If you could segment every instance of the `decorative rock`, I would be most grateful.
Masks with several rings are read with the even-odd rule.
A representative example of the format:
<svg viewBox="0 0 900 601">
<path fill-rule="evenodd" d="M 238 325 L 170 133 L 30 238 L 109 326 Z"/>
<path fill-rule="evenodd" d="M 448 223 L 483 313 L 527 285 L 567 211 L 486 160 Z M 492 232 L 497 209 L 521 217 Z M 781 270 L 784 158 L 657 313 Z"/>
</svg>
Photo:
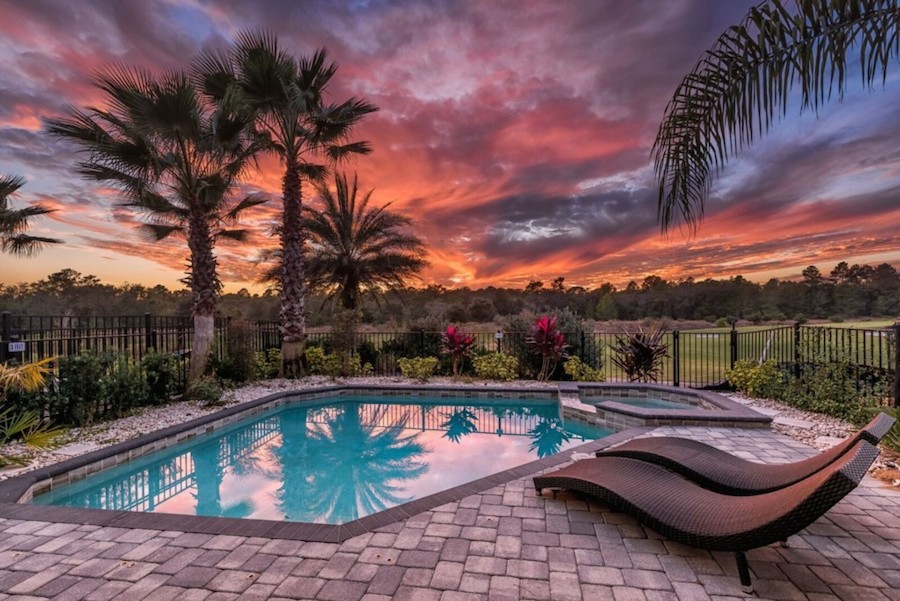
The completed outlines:
<svg viewBox="0 0 900 601">
<path fill-rule="evenodd" d="M 788 417 L 779 416 L 773 417 L 773 422 L 779 424 L 793 427 L 795 428 L 808 429 L 813 428 L 814 422 L 806 420 Z"/>
</svg>

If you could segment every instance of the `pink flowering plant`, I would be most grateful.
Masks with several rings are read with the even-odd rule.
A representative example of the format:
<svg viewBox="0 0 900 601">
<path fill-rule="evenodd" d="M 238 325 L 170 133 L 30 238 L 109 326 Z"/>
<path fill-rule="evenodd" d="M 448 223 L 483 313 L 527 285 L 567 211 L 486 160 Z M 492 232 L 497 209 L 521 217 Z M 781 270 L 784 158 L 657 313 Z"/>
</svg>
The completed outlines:
<svg viewBox="0 0 900 601">
<path fill-rule="evenodd" d="M 443 352 L 452 357 L 452 372 L 453 376 L 458 376 L 463 362 L 465 358 L 471 355 L 474 350 L 476 340 L 474 335 L 467 334 L 462 329 L 450 324 L 442 336 L 442 342 Z"/>
<path fill-rule="evenodd" d="M 526 341 L 534 353 L 542 356 L 542 365 L 537 379 L 543 381 L 549 379 L 555 370 L 559 362 L 567 357 L 566 350 L 570 347 L 566 342 L 565 337 L 557 328 L 557 316 L 539 316 L 536 321 Z"/>
</svg>

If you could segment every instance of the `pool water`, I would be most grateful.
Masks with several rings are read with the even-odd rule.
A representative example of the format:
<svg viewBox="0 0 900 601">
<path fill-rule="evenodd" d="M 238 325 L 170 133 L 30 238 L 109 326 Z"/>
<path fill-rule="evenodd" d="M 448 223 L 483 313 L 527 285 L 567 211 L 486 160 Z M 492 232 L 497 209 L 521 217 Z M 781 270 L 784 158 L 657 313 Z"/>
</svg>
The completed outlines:
<svg viewBox="0 0 900 601">
<path fill-rule="evenodd" d="M 655 398 L 629 397 L 602 397 L 600 401 L 613 401 L 638 408 L 651 409 L 666 409 L 693 410 L 702 409 L 702 408 L 692 404 Z"/>
<path fill-rule="evenodd" d="M 33 503 L 77 507 L 340 524 L 511 468 L 606 435 L 612 431 L 560 420 L 557 401 L 513 400 L 455 403 L 455 399 L 421 398 L 394 401 L 378 397 L 342 397 L 329 402 L 290 404 L 189 440 L 35 497 Z"/>
</svg>

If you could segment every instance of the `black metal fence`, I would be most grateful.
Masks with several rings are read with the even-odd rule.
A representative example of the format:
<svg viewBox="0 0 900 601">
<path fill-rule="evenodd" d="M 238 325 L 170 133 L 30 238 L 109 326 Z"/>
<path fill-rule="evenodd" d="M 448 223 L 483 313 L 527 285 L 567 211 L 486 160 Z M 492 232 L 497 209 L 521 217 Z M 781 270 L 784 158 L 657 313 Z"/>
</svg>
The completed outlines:
<svg viewBox="0 0 900 601">
<path fill-rule="evenodd" d="M 727 370 L 740 360 L 773 360 L 786 369 L 798 370 L 805 364 L 839 360 L 855 368 L 861 382 L 887 381 L 892 383 L 888 395 L 898 400 L 898 352 L 900 324 L 880 329 L 841 328 L 795 324 L 758 329 L 719 331 L 671 331 L 664 334 L 669 352 L 662 365 L 661 381 L 677 386 L 710 387 L 722 384 Z M 86 351 L 115 352 L 139 360 L 150 348 L 188 358 L 193 324 L 189 317 L 141 316 L 102 317 L 14 315 L 0 312 L 0 360 L 32 361 L 46 357 L 75 355 Z M 422 356 L 441 356 L 441 332 L 385 331 L 381 332 L 360 332 L 356 349 L 362 363 L 370 363 L 376 375 L 398 374 L 397 361 L 400 357 Z M 567 335 L 571 353 L 589 364 L 604 369 L 607 380 L 619 381 L 627 377 L 614 363 L 612 346 L 620 334 L 583 332 Z M 501 351 L 516 356 L 526 365 L 540 360 L 529 352 L 524 332 L 484 332 L 475 334 L 477 347 L 482 351 Z M 275 322 L 253 321 L 251 329 L 256 350 L 279 348 L 282 339 Z M 216 320 L 215 347 L 220 354 L 225 347 L 226 320 Z M 331 333 L 309 333 L 309 343 L 329 345 Z"/>
</svg>

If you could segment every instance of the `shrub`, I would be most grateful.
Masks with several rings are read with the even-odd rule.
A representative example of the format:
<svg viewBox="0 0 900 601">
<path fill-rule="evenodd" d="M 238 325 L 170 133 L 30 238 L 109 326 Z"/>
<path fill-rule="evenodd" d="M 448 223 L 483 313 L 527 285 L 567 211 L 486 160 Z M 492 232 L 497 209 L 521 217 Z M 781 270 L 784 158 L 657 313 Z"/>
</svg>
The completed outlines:
<svg viewBox="0 0 900 601">
<path fill-rule="evenodd" d="M 515 379 L 518 374 L 519 360 L 514 356 L 503 353 L 487 353 L 473 358 L 473 365 L 478 378 L 495 380 L 510 381 Z"/>
<path fill-rule="evenodd" d="M 727 318 L 721 317 L 715 320 L 715 326 L 719 328 L 725 327 L 729 324 L 728 323 L 726 319 Z"/>
<path fill-rule="evenodd" d="M 857 373 L 858 367 L 846 361 L 822 361 L 801 365 L 799 377 L 794 377 L 787 387 L 782 400 L 799 408 L 824 413 L 856 423 L 863 421 L 873 408 L 881 406 L 887 381 L 883 378 L 870 386 L 861 386 Z"/>
<path fill-rule="evenodd" d="M 476 340 L 474 336 L 466 333 L 461 329 L 450 324 L 442 335 L 442 351 L 446 354 L 452 356 L 452 376 L 458 376 L 463 363 L 468 356 L 470 356 L 474 349 Z"/>
<path fill-rule="evenodd" d="M 566 352 L 568 348 L 565 337 L 557 328 L 557 317 L 544 315 L 537 318 L 526 341 L 534 354 L 541 356 L 542 360 L 541 368 L 536 379 L 543 381 L 548 379 L 555 370 L 559 362 L 567 357 Z"/>
<path fill-rule="evenodd" d="M 148 404 L 148 385 L 140 366 L 124 356 L 119 356 L 112 361 L 103 387 L 102 396 L 105 402 L 101 411 L 97 418 L 104 419 L 121 417 L 131 409 Z"/>
<path fill-rule="evenodd" d="M 254 379 L 269 379 L 277 377 L 280 371 L 281 361 L 281 353 L 279 348 L 271 348 L 264 351 L 259 351 L 254 354 Z"/>
<path fill-rule="evenodd" d="M 308 370 L 311 375 L 325 375 L 334 379 L 340 376 L 356 376 L 365 371 L 360 363 L 360 357 L 356 355 L 350 355 L 344 352 L 327 353 L 320 347 L 310 347 L 306 349 L 305 354 Z M 373 369 L 368 363 L 370 372 Z"/>
<path fill-rule="evenodd" d="M 410 378 L 425 382 L 434 374 L 439 362 L 437 358 L 433 357 L 414 357 L 412 358 L 402 358 L 398 360 L 398 364 L 403 375 Z"/>
<path fill-rule="evenodd" d="M 206 376 L 198 379 L 191 384 L 188 389 L 187 394 L 188 399 L 203 402 L 208 405 L 215 405 L 220 403 L 223 391 L 219 383 L 214 377 Z"/>
<path fill-rule="evenodd" d="M 637 332 L 616 337 L 616 344 L 610 346 L 616 354 L 611 360 L 624 371 L 630 382 L 654 382 L 658 380 L 661 372 L 663 359 L 668 355 L 668 345 L 663 342 L 664 332 L 661 327 L 645 333 L 640 327 Z"/>
<path fill-rule="evenodd" d="M 59 364 L 59 377 L 57 394 L 50 396 L 48 408 L 52 417 L 60 422 L 78 425 L 87 425 L 105 417 L 105 385 L 112 360 L 111 355 L 89 352 L 78 355 L 61 358 Z"/>
<path fill-rule="evenodd" d="M 178 361 L 174 355 L 166 353 L 159 353 L 151 348 L 141 360 L 141 366 L 147 387 L 147 401 L 151 404 L 161 404 L 169 401 L 172 395 L 176 394 L 182 385 L 181 378 L 181 373 L 178 367 Z"/>
<path fill-rule="evenodd" d="M 240 319 L 228 320 L 225 331 L 225 345 L 222 356 L 213 360 L 212 364 L 216 375 L 220 378 L 240 383 L 249 381 L 253 378 L 255 370 L 256 333 L 252 322 Z"/>
<path fill-rule="evenodd" d="M 785 388 L 785 378 L 775 361 L 769 360 L 761 363 L 751 360 L 742 360 L 735 363 L 734 368 L 726 370 L 725 379 L 739 391 L 751 397 L 764 398 L 778 398 L 783 395 Z"/>
<path fill-rule="evenodd" d="M 573 381 L 590 382 L 601 382 L 605 381 L 605 376 L 602 369 L 595 368 L 583 362 L 576 356 L 572 356 L 564 363 L 564 371 Z"/>
</svg>

